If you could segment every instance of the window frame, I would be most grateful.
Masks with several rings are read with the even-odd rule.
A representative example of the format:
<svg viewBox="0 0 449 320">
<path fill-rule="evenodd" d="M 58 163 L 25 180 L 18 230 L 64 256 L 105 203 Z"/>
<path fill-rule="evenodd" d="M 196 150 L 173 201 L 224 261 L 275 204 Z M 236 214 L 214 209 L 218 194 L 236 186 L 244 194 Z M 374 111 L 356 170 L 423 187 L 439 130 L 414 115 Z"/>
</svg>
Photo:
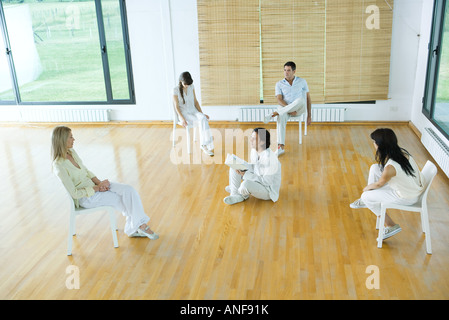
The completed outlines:
<svg viewBox="0 0 449 320">
<path fill-rule="evenodd" d="M 2 3 L 0 0 L 0 28 L 3 34 L 3 41 L 5 46 L 13 92 L 15 100 L 0 100 L 0 106 L 3 105 L 117 105 L 136 104 L 135 92 L 132 68 L 130 45 L 128 27 L 126 8 L 125 0 L 118 0 L 120 10 L 125 61 L 129 95 L 129 99 L 113 99 L 113 92 L 111 80 L 105 31 L 101 0 L 94 0 L 99 36 L 99 45 L 98 49 L 101 53 L 102 66 L 103 70 L 103 77 L 106 95 L 106 100 L 96 101 L 22 101 L 20 95 L 20 91 L 17 78 L 13 55 L 11 49 L 5 16 Z"/>
<path fill-rule="evenodd" d="M 446 18 L 445 15 L 446 7 L 449 5 L 447 0 L 434 0 L 434 5 L 430 38 L 428 46 L 428 56 L 425 87 L 422 102 L 422 112 L 429 121 L 449 140 L 449 132 L 447 132 L 435 121 L 434 117 L 436 93 L 438 85 L 438 79 L 440 67 L 440 61 L 444 23 Z M 445 49 L 449 51 L 449 48 Z"/>
</svg>

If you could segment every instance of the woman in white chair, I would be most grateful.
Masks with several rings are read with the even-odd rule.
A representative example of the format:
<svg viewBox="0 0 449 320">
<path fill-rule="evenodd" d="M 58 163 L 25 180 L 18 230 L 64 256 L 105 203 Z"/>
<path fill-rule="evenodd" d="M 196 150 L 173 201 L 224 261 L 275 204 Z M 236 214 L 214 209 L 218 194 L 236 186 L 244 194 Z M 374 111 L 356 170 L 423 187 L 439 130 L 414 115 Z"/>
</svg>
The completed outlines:
<svg viewBox="0 0 449 320">
<path fill-rule="evenodd" d="M 375 157 L 377 164 L 372 165 L 369 172 L 368 185 L 364 188 L 360 199 L 353 202 L 350 207 L 355 209 L 360 208 L 368 208 L 379 217 L 381 213 L 381 202 L 391 203 L 403 205 L 411 205 L 417 202 L 421 194 L 424 190 L 422 175 L 415 161 L 408 151 L 398 146 L 397 138 L 393 130 L 386 128 L 380 128 L 371 133 L 370 137 L 373 141 L 376 152 Z M 402 230 L 398 224 L 396 224 L 386 213 L 385 222 L 384 240 L 396 234 Z"/>
<path fill-rule="evenodd" d="M 131 186 L 113 182 L 111 183 L 107 180 L 100 181 L 94 174 L 85 167 L 80 158 L 73 148 L 74 141 L 75 141 L 70 128 L 63 126 L 59 126 L 53 129 L 52 138 L 52 146 L 53 172 L 58 176 L 73 199 L 76 207 L 93 208 L 106 205 L 111 206 L 122 213 L 126 218 L 126 222 L 124 232 L 130 237 L 147 237 L 154 240 L 158 239 L 158 235 L 152 231 L 148 225 L 150 219 L 145 213 L 140 197 L 135 189 Z"/>
<path fill-rule="evenodd" d="M 174 106 L 180 122 L 184 127 L 198 125 L 199 129 L 201 149 L 209 156 L 214 156 L 214 148 L 213 139 L 208 122 L 209 116 L 204 114 L 196 98 L 195 91 L 193 84 L 193 80 L 189 72 L 185 71 L 180 75 L 178 84 L 174 89 L 173 96 Z"/>
</svg>

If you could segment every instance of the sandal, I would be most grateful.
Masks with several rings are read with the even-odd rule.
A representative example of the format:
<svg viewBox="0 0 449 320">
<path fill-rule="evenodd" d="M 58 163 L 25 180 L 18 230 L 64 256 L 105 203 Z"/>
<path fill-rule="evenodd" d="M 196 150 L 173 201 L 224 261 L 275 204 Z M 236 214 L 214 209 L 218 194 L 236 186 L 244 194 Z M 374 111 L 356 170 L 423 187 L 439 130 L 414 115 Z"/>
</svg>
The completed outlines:
<svg viewBox="0 0 449 320">
<path fill-rule="evenodd" d="M 140 235 L 145 236 L 153 240 L 155 240 L 159 238 L 159 235 L 153 232 L 154 233 L 150 233 L 146 231 L 150 229 L 150 227 L 148 226 L 144 229 L 138 228 L 137 231 Z"/>
</svg>

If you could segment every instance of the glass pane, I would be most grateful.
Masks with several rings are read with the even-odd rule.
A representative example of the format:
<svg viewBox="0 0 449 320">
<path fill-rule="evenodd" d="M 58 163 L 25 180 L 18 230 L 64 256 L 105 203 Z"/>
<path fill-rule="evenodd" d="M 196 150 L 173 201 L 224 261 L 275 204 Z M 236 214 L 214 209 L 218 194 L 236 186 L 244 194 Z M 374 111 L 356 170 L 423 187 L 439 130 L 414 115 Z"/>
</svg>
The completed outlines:
<svg viewBox="0 0 449 320">
<path fill-rule="evenodd" d="M 106 101 L 106 96 L 95 6 L 94 0 L 78 2 L 54 0 L 38 1 L 8 1 L 2 0 L 19 87 L 21 99 L 25 102 L 36 102 L 55 101 L 59 102 L 76 101 Z"/>
<path fill-rule="evenodd" d="M 12 89 L 12 83 L 10 75 L 10 71 L 4 43 L 4 37 L 2 29 L 0 27 L 0 52 L 1 50 L 0 57 L 0 102 L 9 101 L 15 101 L 14 93 Z"/>
<path fill-rule="evenodd" d="M 101 1 L 102 7 L 104 24 L 106 41 L 107 45 L 108 58 L 110 73 L 113 99 L 129 99 L 128 79 L 127 74 L 125 52 L 120 7 L 118 0 L 105 0 Z"/>
<path fill-rule="evenodd" d="M 433 115 L 435 121 L 449 136 L 449 16 L 448 18 L 449 5 L 446 5 L 445 14 L 445 19 L 442 36 L 441 43 L 439 69 L 434 112 Z"/>
</svg>

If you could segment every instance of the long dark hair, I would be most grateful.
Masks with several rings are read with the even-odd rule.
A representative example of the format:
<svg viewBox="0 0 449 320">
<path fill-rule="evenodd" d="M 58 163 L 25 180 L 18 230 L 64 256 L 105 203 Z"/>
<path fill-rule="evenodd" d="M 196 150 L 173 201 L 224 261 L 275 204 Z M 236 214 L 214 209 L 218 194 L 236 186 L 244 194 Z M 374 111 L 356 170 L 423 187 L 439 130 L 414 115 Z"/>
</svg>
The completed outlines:
<svg viewBox="0 0 449 320">
<path fill-rule="evenodd" d="M 191 85 L 193 82 L 193 80 L 189 72 L 186 71 L 182 73 L 181 74 L 179 78 L 179 91 L 183 100 L 184 105 L 185 103 L 183 88 L 183 83 L 187 85 Z"/>
<path fill-rule="evenodd" d="M 406 155 L 410 156 L 408 151 L 398 146 L 398 142 L 397 138 L 395 134 L 392 129 L 386 128 L 379 128 L 370 134 L 371 139 L 373 139 L 378 147 L 376 152 L 375 159 L 383 168 L 388 160 L 391 159 L 400 164 L 401 167 L 407 175 L 415 176 L 413 173 L 414 171 Z"/>
</svg>

